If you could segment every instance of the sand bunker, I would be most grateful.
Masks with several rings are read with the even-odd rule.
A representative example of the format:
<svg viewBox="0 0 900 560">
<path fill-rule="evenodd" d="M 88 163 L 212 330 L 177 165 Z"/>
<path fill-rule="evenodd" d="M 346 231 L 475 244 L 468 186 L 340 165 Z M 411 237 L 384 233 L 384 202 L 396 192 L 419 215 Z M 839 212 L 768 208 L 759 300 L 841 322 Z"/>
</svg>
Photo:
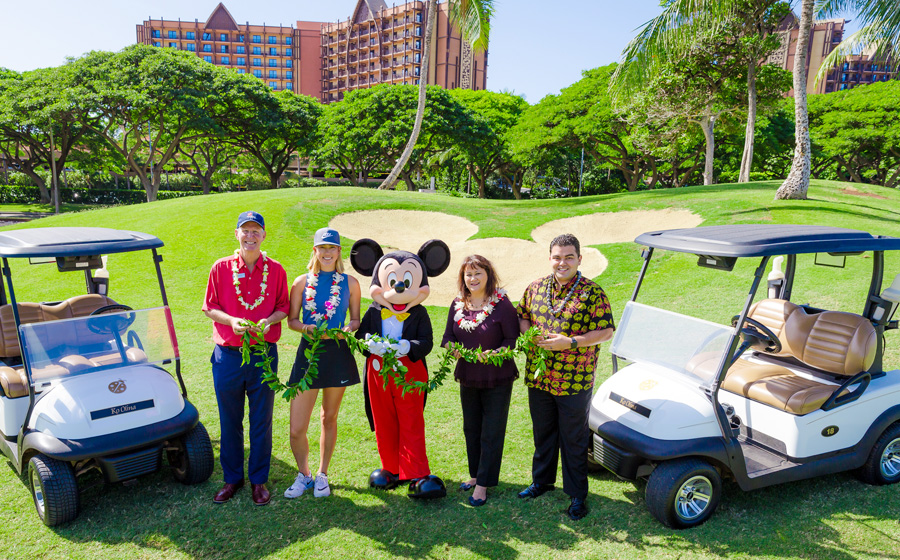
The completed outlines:
<svg viewBox="0 0 900 560">
<path fill-rule="evenodd" d="M 374 210 L 341 214 L 332 219 L 328 226 L 338 230 L 343 237 L 352 239 L 371 238 L 385 247 L 385 252 L 397 248 L 414 252 L 427 240 L 436 238 L 445 241 L 451 250 L 451 264 L 445 273 L 430 280 L 431 294 L 426 303 L 430 305 L 448 306 L 457 293 L 456 281 L 460 264 L 467 255 L 480 254 L 493 262 L 512 300 L 517 301 L 530 282 L 549 273 L 549 242 L 559 233 L 573 233 L 582 244 L 582 263 L 579 269 L 586 277 L 595 278 L 607 268 L 608 261 L 598 250 L 587 246 L 632 241 L 639 234 L 650 230 L 695 227 L 703 221 L 700 217 L 686 210 L 654 210 L 591 214 L 548 222 L 532 231 L 533 241 L 509 238 L 469 239 L 478 232 L 478 227 L 467 219 L 438 212 L 399 210 Z M 361 281 L 365 296 L 370 279 L 352 271 L 349 261 L 349 251 L 345 250 L 345 267 Z"/>
</svg>

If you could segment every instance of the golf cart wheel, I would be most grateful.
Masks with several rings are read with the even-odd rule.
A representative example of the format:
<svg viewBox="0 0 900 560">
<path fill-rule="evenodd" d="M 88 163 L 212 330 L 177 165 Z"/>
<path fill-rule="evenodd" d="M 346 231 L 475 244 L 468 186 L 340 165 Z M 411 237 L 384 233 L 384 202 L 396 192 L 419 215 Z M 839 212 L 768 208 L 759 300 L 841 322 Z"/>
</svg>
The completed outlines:
<svg viewBox="0 0 900 560">
<path fill-rule="evenodd" d="M 211 476 L 214 466 L 214 460 L 212 446 L 207 432 L 203 424 L 199 423 L 186 434 L 174 442 L 174 449 L 167 450 L 167 461 L 172 468 L 174 476 L 179 482 L 188 485 L 204 482 Z"/>
<path fill-rule="evenodd" d="M 668 527 L 676 529 L 690 528 L 700 525 L 710 517 L 716 508 L 720 499 L 722 485 L 721 478 L 717 470 L 707 462 L 697 459 L 679 459 L 661 463 L 651 474 L 646 491 L 646 500 L 649 511 L 659 521 Z"/>
<path fill-rule="evenodd" d="M 30 459 L 28 470 L 29 481 L 36 510 L 43 523 L 48 526 L 57 526 L 72 520 L 77 516 L 79 507 L 79 494 L 74 471 L 69 463 L 38 454 Z"/>
<path fill-rule="evenodd" d="M 873 447 L 866 462 L 857 472 L 858 477 L 864 482 L 874 485 L 885 485 L 900 482 L 900 423 L 895 423 L 884 432 Z"/>
</svg>

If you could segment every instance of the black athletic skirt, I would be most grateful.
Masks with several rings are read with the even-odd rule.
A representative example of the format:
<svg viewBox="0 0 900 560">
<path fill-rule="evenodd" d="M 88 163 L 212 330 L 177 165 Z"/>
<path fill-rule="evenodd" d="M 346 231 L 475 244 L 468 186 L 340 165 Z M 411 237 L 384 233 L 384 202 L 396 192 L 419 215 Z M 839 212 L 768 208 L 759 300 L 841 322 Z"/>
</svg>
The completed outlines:
<svg viewBox="0 0 900 560">
<path fill-rule="evenodd" d="M 319 348 L 324 350 L 319 354 L 318 365 L 318 373 L 310 388 L 319 389 L 333 387 L 345 387 L 359 383 L 360 379 L 356 362 L 346 342 L 328 339 L 322 340 Z M 306 375 L 308 368 L 308 362 L 305 353 L 310 343 L 304 338 L 299 346 L 291 373 L 289 384 L 297 383 Z"/>
</svg>

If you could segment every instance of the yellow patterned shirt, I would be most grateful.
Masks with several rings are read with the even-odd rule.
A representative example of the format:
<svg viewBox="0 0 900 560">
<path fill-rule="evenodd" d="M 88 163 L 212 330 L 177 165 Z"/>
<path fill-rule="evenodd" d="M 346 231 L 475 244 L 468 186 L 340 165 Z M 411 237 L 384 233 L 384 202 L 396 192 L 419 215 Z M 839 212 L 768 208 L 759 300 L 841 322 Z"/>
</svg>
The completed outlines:
<svg viewBox="0 0 900 560">
<path fill-rule="evenodd" d="M 517 307 L 519 317 L 528 321 L 545 333 L 556 332 L 570 337 L 601 329 L 614 328 L 613 317 L 607 296 L 599 285 L 581 275 L 561 288 L 551 275 L 535 281 L 527 287 Z M 526 362 L 525 382 L 527 386 L 543 390 L 557 396 L 570 395 L 592 390 L 598 356 L 599 344 L 594 346 L 551 352 L 546 373 L 534 379 L 535 366 L 532 354 L 528 356 Z M 561 304 L 576 281 L 578 282 L 565 304 Z"/>
</svg>

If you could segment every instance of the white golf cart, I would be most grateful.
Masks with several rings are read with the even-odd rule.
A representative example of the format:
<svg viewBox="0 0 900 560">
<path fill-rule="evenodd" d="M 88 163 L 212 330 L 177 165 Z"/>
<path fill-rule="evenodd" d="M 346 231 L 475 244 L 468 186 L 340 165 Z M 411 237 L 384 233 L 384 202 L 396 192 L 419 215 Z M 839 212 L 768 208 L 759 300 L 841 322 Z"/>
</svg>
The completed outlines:
<svg viewBox="0 0 900 560">
<path fill-rule="evenodd" d="M 164 453 L 176 479 L 188 485 L 204 481 L 212 474 L 214 453 L 196 408 L 188 400 L 181 375 L 178 348 L 160 267 L 160 239 L 143 233 L 97 228 L 41 228 L 0 232 L 0 256 L 7 289 L 0 288 L 0 448 L 21 475 L 26 470 L 37 512 L 46 525 L 55 526 L 75 518 L 80 507 L 76 476 L 98 468 L 107 483 L 125 481 L 159 470 Z M 108 278 L 100 256 L 150 249 L 161 296 L 161 307 L 136 310 L 108 298 Z M 27 259 L 31 264 L 54 263 L 60 272 L 83 271 L 88 293 L 57 302 L 27 303 L 16 300 L 9 259 Z M 175 363 L 175 378 L 163 366 Z"/>
<path fill-rule="evenodd" d="M 788 225 L 734 225 L 648 232 L 634 240 L 645 247 L 643 265 L 630 302 L 626 305 L 612 344 L 614 374 L 596 390 L 590 412 L 594 460 L 624 479 L 648 478 L 646 500 L 649 511 L 666 526 L 684 529 L 707 521 L 720 500 L 723 478 L 733 479 L 743 491 L 852 469 L 867 483 L 879 485 L 900 482 L 900 370 L 884 371 L 882 364 L 884 331 L 898 327 L 892 316 L 900 299 L 900 277 L 881 294 L 885 251 L 900 250 L 900 238 L 873 236 L 864 232 L 831 227 Z M 656 249 L 696 254 L 700 266 L 731 272 L 738 257 L 759 258 L 747 300 L 729 327 L 635 301 Z M 791 296 L 798 270 L 798 254 L 806 261 L 851 257 L 865 253 L 873 267 L 867 295 L 860 294 L 861 314 L 822 309 L 791 302 Z M 774 268 L 769 275 L 767 297 L 753 302 L 772 256 Z M 786 256 L 785 270 L 778 269 Z"/>
</svg>

